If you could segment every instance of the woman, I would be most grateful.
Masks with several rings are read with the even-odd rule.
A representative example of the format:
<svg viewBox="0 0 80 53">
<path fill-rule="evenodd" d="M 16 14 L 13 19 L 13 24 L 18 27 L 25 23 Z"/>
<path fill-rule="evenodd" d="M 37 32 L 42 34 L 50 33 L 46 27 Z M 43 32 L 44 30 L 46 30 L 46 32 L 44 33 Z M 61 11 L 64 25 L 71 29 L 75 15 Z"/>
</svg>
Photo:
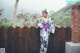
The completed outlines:
<svg viewBox="0 0 80 53">
<path fill-rule="evenodd" d="M 42 18 L 39 19 L 38 27 L 42 28 L 41 29 L 40 32 L 40 38 L 41 44 L 40 49 L 40 53 L 47 53 L 48 42 L 50 33 L 54 33 L 55 29 L 54 25 L 52 23 L 51 18 L 48 17 L 48 12 L 45 10 L 46 11 L 42 11 Z"/>
</svg>

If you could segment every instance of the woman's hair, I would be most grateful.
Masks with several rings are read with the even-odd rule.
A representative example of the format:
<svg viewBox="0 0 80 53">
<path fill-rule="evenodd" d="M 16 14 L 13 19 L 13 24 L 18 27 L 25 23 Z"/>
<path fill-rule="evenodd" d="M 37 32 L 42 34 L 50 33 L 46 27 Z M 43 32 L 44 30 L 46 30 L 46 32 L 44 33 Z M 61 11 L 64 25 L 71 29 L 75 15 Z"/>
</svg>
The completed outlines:
<svg viewBox="0 0 80 53">
<path fill-rule="evenodd" d="M 47 10 L 45 9 L 46 10 L 42 11 L 42 14 L 48 14 Z"/>
</svg>

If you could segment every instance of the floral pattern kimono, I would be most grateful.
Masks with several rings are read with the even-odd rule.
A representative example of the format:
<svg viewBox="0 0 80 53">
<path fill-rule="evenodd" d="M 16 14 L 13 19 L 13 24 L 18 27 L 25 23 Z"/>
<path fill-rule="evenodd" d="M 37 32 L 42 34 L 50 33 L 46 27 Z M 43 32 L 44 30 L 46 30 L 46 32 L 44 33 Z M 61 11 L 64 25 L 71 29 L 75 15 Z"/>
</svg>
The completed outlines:
<svg viewBox="0 0 80 53">
<path fill-rule="evenodd" d="M 40 33 L 40 38 L 41 44 L 40 49 L 40 53 L 47 53 L 48 43 L 50 33 L 54 33 L 55 29 L 54 24 L 53 26 L 52 22 L 50 18 L 45 18 L 43 17 L 40 19 L 39 20 L 38 26 L 41 28 Z"/>
</svg>

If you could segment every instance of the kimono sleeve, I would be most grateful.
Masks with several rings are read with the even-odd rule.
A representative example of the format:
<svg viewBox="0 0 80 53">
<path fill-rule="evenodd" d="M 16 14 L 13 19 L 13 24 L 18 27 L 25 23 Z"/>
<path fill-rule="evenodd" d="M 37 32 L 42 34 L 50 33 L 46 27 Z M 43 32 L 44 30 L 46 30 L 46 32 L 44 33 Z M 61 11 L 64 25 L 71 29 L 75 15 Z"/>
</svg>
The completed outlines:
<svg viewBox="0 0 80 53">
<path fill-rule="evenodd" d="M 52 22 L 51 17 L 49 20 L 51 24 L 51 28 L 50 26 L 51 30 L 51 34 L 52 32 L 54 35 L 55 31 L 55 26 Z"/>
</svg>

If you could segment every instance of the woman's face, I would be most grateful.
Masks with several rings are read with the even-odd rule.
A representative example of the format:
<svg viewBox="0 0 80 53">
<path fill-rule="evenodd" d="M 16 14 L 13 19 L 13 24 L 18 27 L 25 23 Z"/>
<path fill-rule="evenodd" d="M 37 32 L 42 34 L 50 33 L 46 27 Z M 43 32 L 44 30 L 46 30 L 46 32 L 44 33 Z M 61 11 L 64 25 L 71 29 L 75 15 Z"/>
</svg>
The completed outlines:
<svg viewBox="0 0 80 53">
<path fill-rule="evenodd" d="M 47 18 L 47 14 L 45 13 L 43 13 L 43 17 L 46 18 Z"/>
</svg>

